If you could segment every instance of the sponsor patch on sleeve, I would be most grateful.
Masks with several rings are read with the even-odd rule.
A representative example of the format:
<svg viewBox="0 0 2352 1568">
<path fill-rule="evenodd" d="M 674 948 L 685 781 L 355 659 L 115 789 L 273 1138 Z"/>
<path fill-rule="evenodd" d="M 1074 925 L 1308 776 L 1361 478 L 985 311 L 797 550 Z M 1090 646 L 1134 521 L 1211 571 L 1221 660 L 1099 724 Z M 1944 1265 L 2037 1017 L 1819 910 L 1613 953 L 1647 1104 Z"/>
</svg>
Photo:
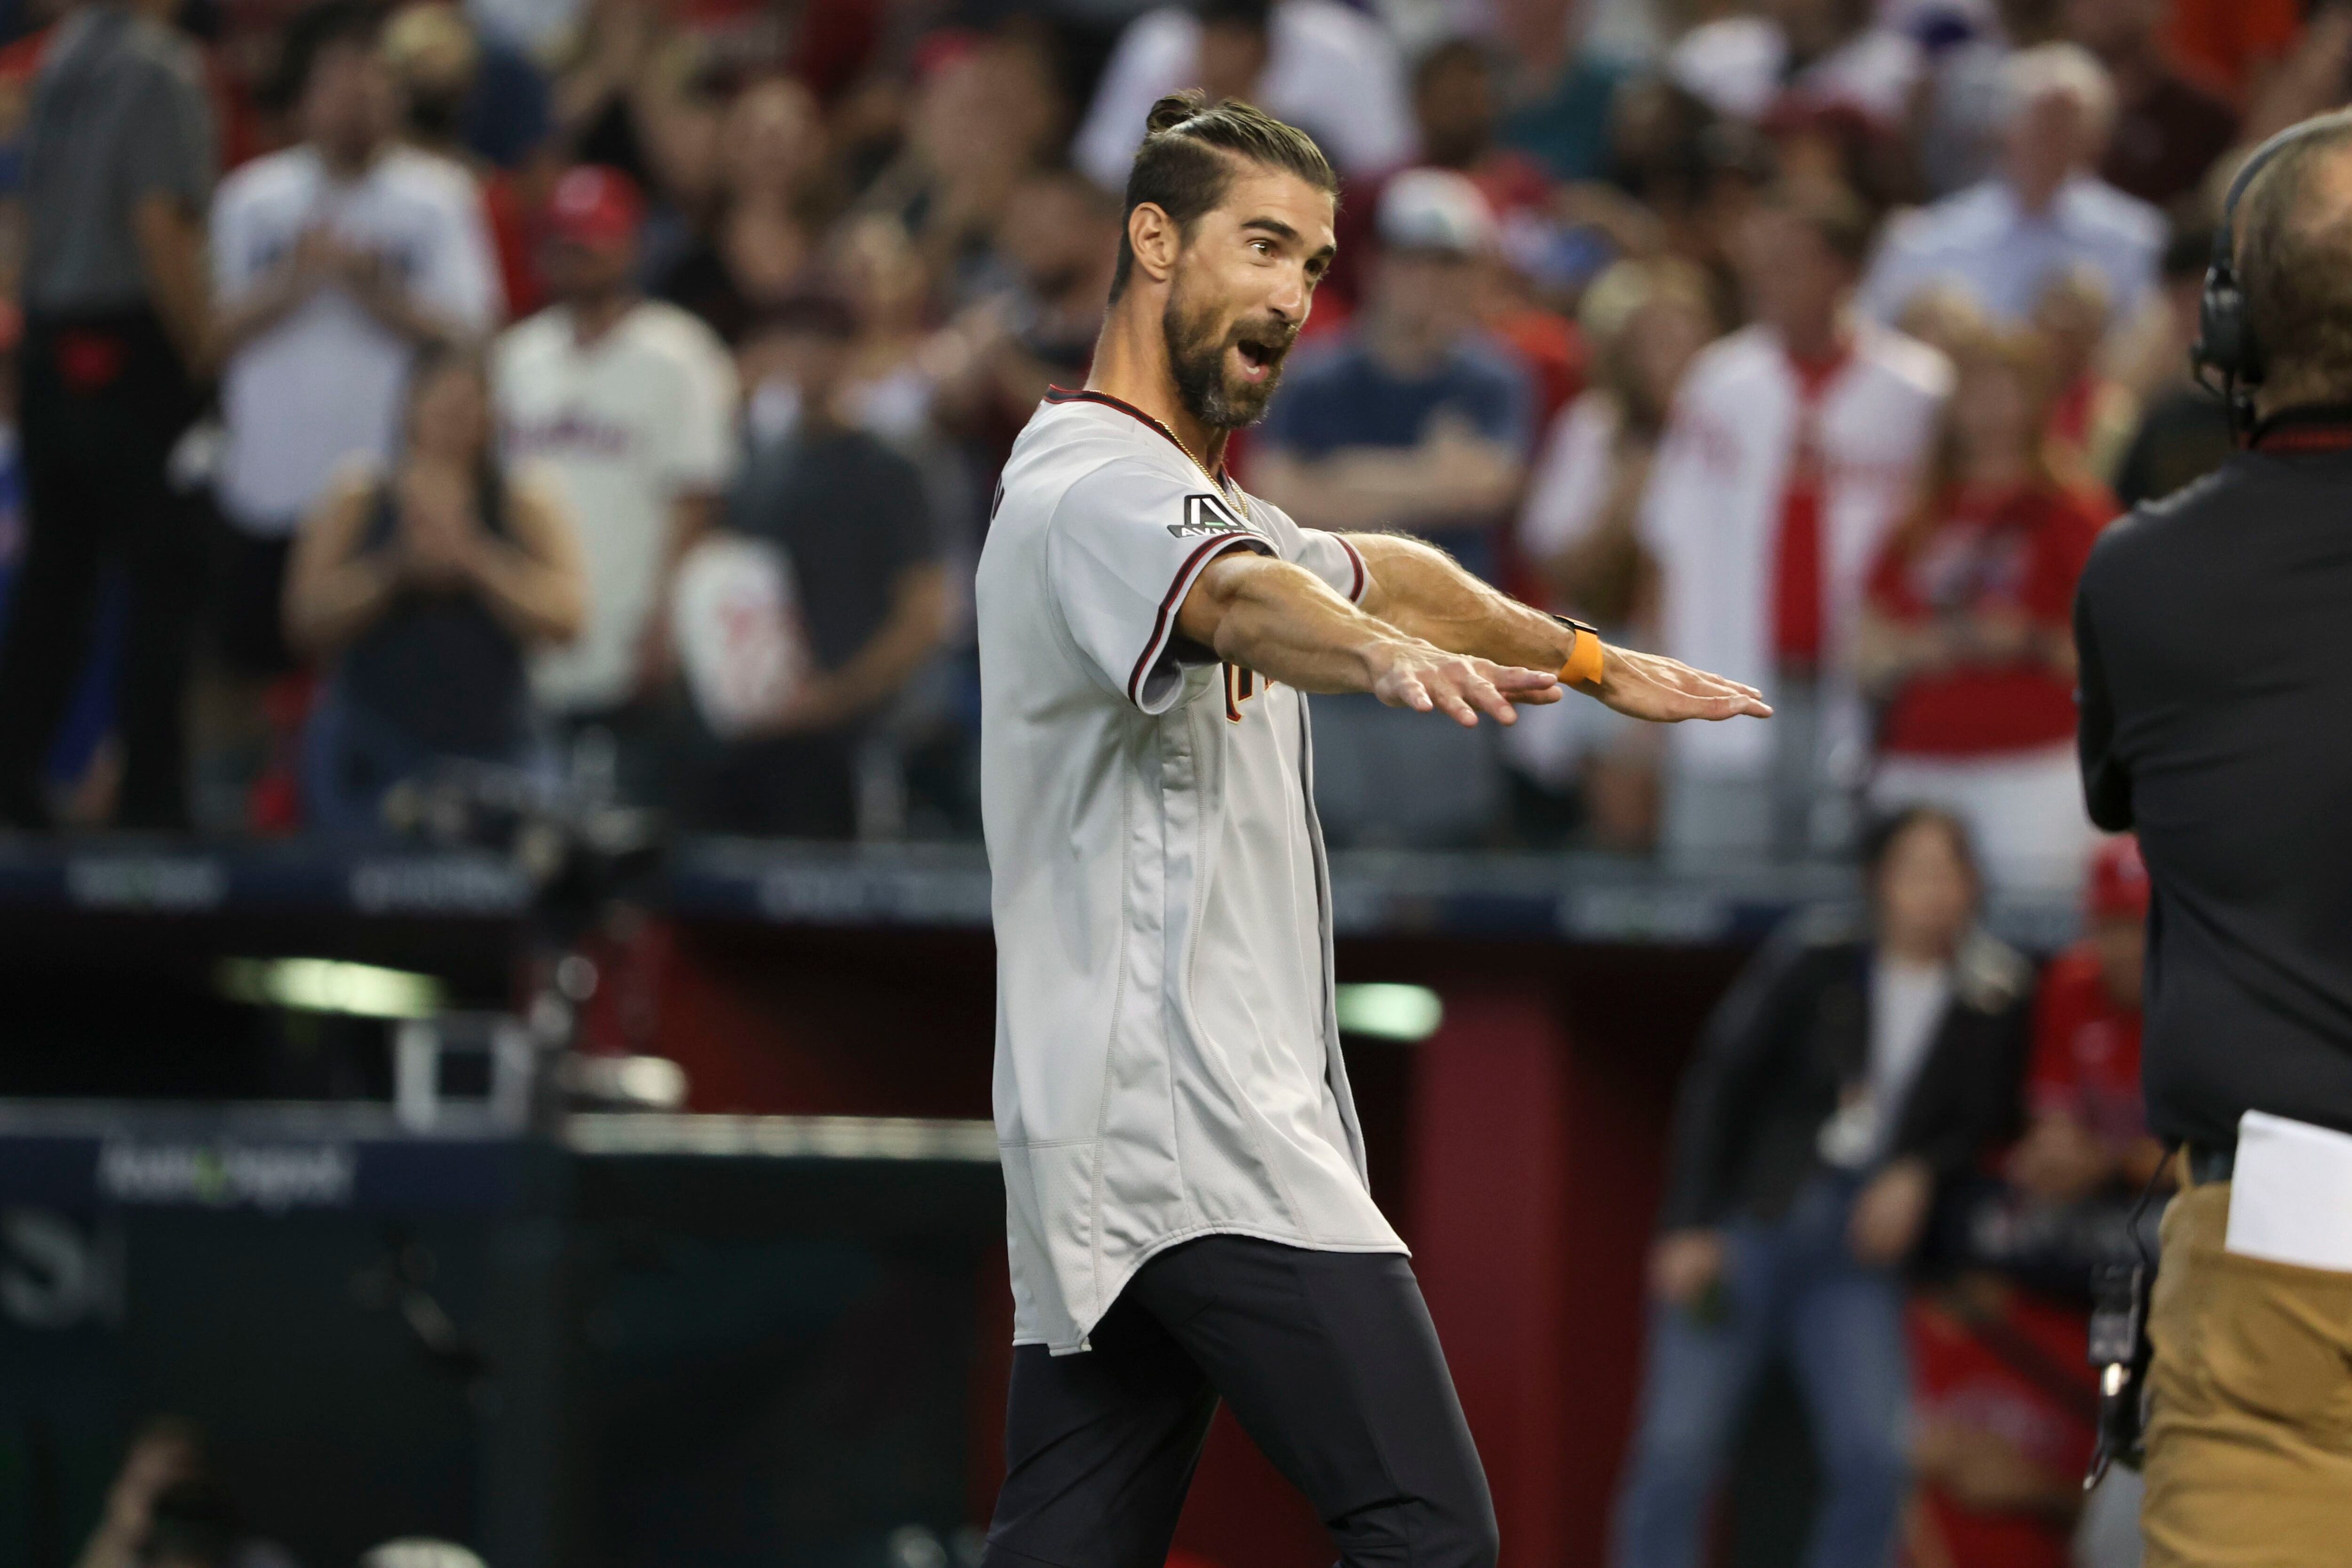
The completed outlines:
<svg viewBox="0 0 2352 1568">
<path fill-rule="evenodd" d="M 1213 494 L 1202 492 L 1189 494 L 1183 500 L 1183 521 L 1167 525 L 1171 535 L 1178 538 L 1199 537 L 1234 532 L 1244 532 L 1263 536 L 1263 531 L 1244 518 L 1223 498 Z"/>
</svg>

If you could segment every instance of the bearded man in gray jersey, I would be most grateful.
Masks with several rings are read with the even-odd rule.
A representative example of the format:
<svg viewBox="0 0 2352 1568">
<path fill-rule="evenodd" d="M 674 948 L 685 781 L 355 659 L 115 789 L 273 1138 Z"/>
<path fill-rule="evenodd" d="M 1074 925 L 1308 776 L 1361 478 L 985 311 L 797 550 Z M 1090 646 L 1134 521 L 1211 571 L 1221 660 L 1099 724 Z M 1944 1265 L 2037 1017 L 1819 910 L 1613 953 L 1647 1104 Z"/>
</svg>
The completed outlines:
<svg viewBox="0 0 2352 1568">
<path fill-rule="evenodd" d="M 1319 1511 L 1347 1563 L 1467 1568 L 1494 1563 L 1496 1528 L 1481 1468 L 1402 1245 L 1372 1202 L 1333 1013 L 1328 877 L 1314 812 L 1307 692 L 1360 692 L 1469 726 L 1580 689 L 1620 711 L 1659 721 L 1769 714 L 1755 690 L 1656 657 L 1602 646 L 1594 632 L 1514 602 L 1412 539 L 1309 531 L 1233 484 L 1222 467 L 1225 437 L 1263 413 L 1333 252 L 1334 174 L 1310 138 L 1245 106 L 1182 93 L 1156 105 L 1131 174 L 1110 306 L 1086 389 L 1051 391 L 1006 462 L 977 580 L 984 809 L 1000 965 L 994 1101 L 1006 1184 L 1015 1331 L 1005 1479 L 984 1561 L 992 1568 L 1160 1568 L 1218 1398 Z"/>
</svg>

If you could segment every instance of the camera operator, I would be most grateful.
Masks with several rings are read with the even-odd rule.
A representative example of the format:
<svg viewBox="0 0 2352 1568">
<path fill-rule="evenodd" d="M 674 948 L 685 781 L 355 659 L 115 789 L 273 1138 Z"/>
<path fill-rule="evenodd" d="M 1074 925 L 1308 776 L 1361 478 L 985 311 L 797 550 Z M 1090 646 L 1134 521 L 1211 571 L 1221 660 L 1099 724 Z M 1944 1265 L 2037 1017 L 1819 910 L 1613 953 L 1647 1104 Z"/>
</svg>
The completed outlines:
<svg viewBox="0 0 2352 1568">
<path fill-rule="evenodd" d="M 2185 1146 L 2185 1190 L 2169 1205 L 2148 1325 L 2153 1347 L 2143 1521 L 2149 1568 L 2238 1563 L 2294 1568 L 2345 1562 L 2352 1497 L 2352 115 L 2309 121 L 2244 175 L 2208 282 L 2199 359 L 2253 395 L 2244 444 L 2213 478 L 2139 509 L 2096 546 L 2077 597 L 2082 757 L 2092 818 L 2110 831 L 2137 827 L 2153 883 L 2144 1041 L 2145 1083 L 2152 1131 Z"/>
</svg>

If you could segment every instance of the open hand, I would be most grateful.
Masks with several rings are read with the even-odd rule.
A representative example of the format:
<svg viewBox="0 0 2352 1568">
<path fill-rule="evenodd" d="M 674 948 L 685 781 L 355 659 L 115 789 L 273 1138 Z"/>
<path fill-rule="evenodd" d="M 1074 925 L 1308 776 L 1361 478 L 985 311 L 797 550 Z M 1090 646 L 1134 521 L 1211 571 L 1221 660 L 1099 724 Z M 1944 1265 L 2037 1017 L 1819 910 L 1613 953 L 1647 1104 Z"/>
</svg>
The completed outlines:
<svg viewBox="0 0 2352 1568">
<path fill-rule="evenodd" d="M 1654 1299 L 1668 1306 L 1685 1307 L 1698 1300 L 1722 1275 L 1726 1250 L 1721 1234 L 1712 1229 L 1692 1228 L 1665 1233 L 1653 1243 L 1647 1269 L 1649 1289 Z"/>
<path fill-rule="evenodd" d="M 1505 726 L 1516 722 L 1515 703 L 1545 704 L 1559 700 L 1563 693 L 1555 673 L 1499 665 L 1479 658 L 1450 653 L 1425 643 L 1401 641 L 1384 645 L 1381 665 L 1370 689 L 1383 704 L 1423 712 L 1441 711 L 1465 727 L 1475 727 L 1482 712 Z"/>
<path fill-rule="evenodd" d="M 1763 702 L 1759 689 L 1693 668 L 1673 658 L 1612 647 L 1606 648 L 1602 679 L 1593 694 L 1607 706 L 1628 716 L 1664 723 L 1693 719 L 1715 721 L 1741 716 L 1769 718 L 1772 710 Z"/>
<path fill-rule="evenodd" d="M 1856 1259 L 1868 1267 L 1892 1267 L 1907 1256 L 1921 1237 L 1934 1194 L 1934 1175 L 1920 1160 L 1906 1157 L 1890 1163 L 1867 1181 L 1854 1199 L 1849 1220 L 1849 1247 Z"/>
</svg>

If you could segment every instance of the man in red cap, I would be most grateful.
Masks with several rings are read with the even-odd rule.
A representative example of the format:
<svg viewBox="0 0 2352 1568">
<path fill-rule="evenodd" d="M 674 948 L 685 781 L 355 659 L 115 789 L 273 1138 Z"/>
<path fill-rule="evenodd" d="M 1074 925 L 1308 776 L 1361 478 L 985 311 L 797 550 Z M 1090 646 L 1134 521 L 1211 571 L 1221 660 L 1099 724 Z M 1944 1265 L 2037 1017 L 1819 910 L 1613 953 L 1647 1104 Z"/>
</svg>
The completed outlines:
<svg viewBox="0 0 2352 1568">
<path fill-rule="evenodd" d="M 535 698 L 575 740 L 610 759 L 623 794 L 641 801 L 659 796 L 675 661 L 667 633 L 673 568 L 687 548 L 709 528 L 735 467 L 737 385 L 733 362 L 709 327 L 677 306 L 643 298 L 635 284 L 643 201 L 626 175 L 599 165 L 570 169 L 551 193 L 541 270 L 553 304 L 504 334 L 493 359 L 495 397 L 508 459 L 543 465 L 569 499 L 583 547 L 590 589 L 588 623 L 575 643 L 538 655 L 531 675 Z"/>
<path fill-rule="evenodd" d="M 2011 1179 L 2038 1196 L 2060 1203 L 2084 1197 L 2114 1182 L 2144 1184 L 2163 1157 L 2162 1147 L 2148 1132 L 2141 1087 L 2141 996 L 2150 892 L 2148 878 L 2135 837 L 2124 835 L 2105 841 L 2095 853 L 2087 883 L 2085 938 L 2051 961 L 2042 979 L 2027 1092 L 2031 1128 L 2011 1156 Z"/>
</svg>

